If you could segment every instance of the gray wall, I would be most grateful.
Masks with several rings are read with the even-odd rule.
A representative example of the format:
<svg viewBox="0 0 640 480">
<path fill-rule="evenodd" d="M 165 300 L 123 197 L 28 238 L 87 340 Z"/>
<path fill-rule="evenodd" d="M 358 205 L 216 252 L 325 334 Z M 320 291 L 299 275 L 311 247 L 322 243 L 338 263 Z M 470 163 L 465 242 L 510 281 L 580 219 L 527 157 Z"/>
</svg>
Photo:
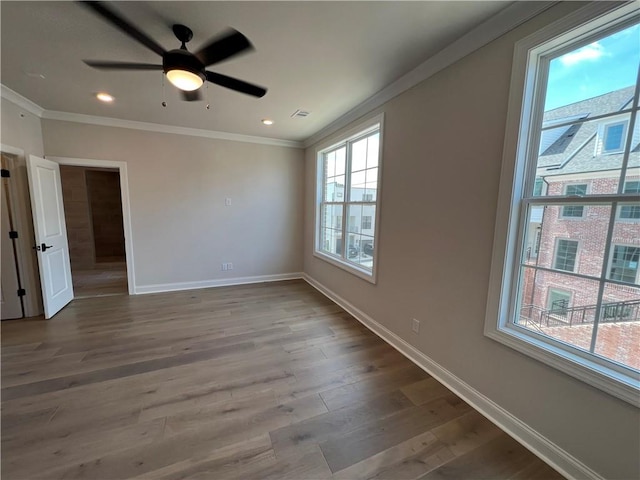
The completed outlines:
<svg viewBox="0 0 640 480">
<path fill-rule="evenodd" d="M 303 192 L 304 161 L 301 149 L 256 144 L 49 120 L 43 120 L 44 145 L 47 156 L 55 156 L 122 161 L 126 162 L 128 172 L 136 287 L 227 280 L 234 278 L 302 272 Z M 221 272 L 221 262 L 233 262 L 234 271 Z M 224 200 L 231 197 L 232 205 L 225 207 Z"/>
<path fill-rule="evenodd" d="M 306 149 L 305 228 L 304 272 L 370 316 L 550 440 L 608 479 L 640 478 L 638 455 L 640 448 L 639 409 L 606 394 L 488 338 L 483 333 L 513 51 L 515 42 L 574 9 L 575 5 L 559 5 L 468 56 L 382 106 L 371 114 L 384 111 L 383 167 L 377 286 L 373 285 L 313 256 L 315 172 L 315 146 Z M 411 317 L 422 320 L 419 336 L 410 332 Z"/>
</svg>

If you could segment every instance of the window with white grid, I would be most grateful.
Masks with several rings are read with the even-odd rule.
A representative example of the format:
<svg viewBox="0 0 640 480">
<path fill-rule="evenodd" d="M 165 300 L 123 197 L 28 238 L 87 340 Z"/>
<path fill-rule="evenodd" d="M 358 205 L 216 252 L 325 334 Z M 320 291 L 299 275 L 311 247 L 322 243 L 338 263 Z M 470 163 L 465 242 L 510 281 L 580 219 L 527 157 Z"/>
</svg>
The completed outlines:
<svg viewBox="0 0 640 480">
<path fill-rule="evenodd" d="M 640 8 L 631 4 L 591 4 L 569 18 L 517 43 L 511 87 L 513 102 L 510 108 L 505 147 L 500 192 L 500 204 L 492 268 L 492 282 L 488 301 L 485 334 L 529 355 L 634 404 L 640 405 L 640 352 L 631 346 L 640 344 L 640 222 L 633 221 L 640 216 L 640 124 L 639 114 L 640 70 Z M 537 255 L 531 255 L 532 244 L 537 247 Z"/>
<path fill-rule="evenodd" d="M 377 117 L 372 122 L 328 147 L 320 149 L 317 154 L 318 194 L 315 255 L 371 281 L 374 279 L 377 240 L 377 215 L 378 211 L 381 155 L 381 117 Z"/>
</svg>

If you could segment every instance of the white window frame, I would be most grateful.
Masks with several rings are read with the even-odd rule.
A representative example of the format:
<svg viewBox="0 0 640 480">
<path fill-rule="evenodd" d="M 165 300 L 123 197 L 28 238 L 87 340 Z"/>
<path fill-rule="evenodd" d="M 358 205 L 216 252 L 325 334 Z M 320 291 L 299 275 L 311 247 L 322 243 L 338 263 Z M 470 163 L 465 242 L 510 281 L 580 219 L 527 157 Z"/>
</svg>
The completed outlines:
<svg viewBox="0 0 640 480">
<path fill-rule="evenodd" d="M 518 42 L 515 47 L 500 184 L 485 324 L 485 335 L 512 348 L 640 408 L 640 374 L 631 369 L 523 328 L 514 323 L 519 269 L 526 212 L 522 200 L 532 192 L 536 166 L 527 158 L 537 158 L 539 129 L 532 126 L 542 124 L 541 109 L 534 109 L 544 96 L 541 85 L 546 83 L 548 64 L 541 60 L 541 56 L 576 49 L 576 42 L 591 43 L 595 37 L 611 27 L 635 23 L 640 15 L 640 8 L 634 3 L 593 2 Z M 628 196 L 619 194 L 609 195 L 615 209 L 618 201 L 628 200 Z M 552 197 L 559 204 L 570 204 L 576 200 L 565 197 Z M 585 205 L 598 203 L 585 198 Z M 632 114 L 630 129 L 635 119 Z M 572 47 L 565 46 L 572 41 Z"/>
<path fill-rule="evenodd" d="M 321 259 L 356 276 L 369 282 L 375 284 L 377 280 L 377 269 L 380 240 L 379 235 L 381 194 L 382 190 L 383 147 L 384 127 L 384 114 L 380 113 L 364 121 L 342 133 L 324 141 L 315 148 L 316 162 L 315 166 L 316 176 L 316 205 L 314 211 L 314 257 Z M 345 182 L 345 195 L 341 203 L 344 205 L 343 222 L 343 256 L 333 255 L 320 249 L 321 225 L 321 208 L 323 196 L 323 172 L 322 165 L 324 153 L 370 133 L 375 130 L 379 131 L 378 171 L 375 207 L 376 206 L 375 219 L 372 218 L 374 230 L 372 235 L 366 235 L 374 238 L 373 262 L 371 271 L 362 267 L 358 263 L 348 259 L 348 247 L 347 243 L 348 233 L 347 224 L 348 214 L 346 210 L 347 206 L 353 202 L 347 202 L 349 185 Z M 349 168 L 348 153 L 345 165 L 345 174 Z"/>
</svg>

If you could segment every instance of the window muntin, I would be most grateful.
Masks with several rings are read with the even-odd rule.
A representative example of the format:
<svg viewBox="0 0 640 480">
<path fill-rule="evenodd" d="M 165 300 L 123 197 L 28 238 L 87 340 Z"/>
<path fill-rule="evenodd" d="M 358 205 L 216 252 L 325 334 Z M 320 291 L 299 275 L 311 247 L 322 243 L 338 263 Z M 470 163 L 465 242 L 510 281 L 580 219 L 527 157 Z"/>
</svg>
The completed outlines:
<svg viewBox="0 0 640 480">
<path fill-rule="evenodd" d="M 501 203 L 511 205 L 507 214 L 500 213 L 496 229 L 499 234 L 495 246 L 485 334 L 636 405 L 640 405 L 640 367 L 636 348 L 627 348 L 640 342 L 637 329 L 628 329 L 612 344 L 610 320 L 618 310 L 629 326 L 635 317 L 633 304 L 640 299 L 640 288 L 607 278 L 615 243 L 638 244 L 638 234 L 628 243 L 628 233 L 634 222 L 618 222 L 620 206 L 632 204 L 637 197 L 623 191 L 624 180 L 636 180 L 640 171 L 637 152 L 640 129 L 636 92 L 640 47 L 631 40 L 623 55 L 609 50 L 613 40 L 635 39 L 640 31 L 638 9 L 628 5 L 589 5 L 570 17 L 572 22 L 558 22 L 516 44 L 512 88 L 515 95 L 524 85 L 522 108 L 510 108 L 500 193 Z M 589 90 L 594 98 L 608 93 L 599 83 L 604 78 L 613 78 L 603 64 L 622 59 L 623 65 L 614 78 L 630 80 L 627 87 L 619 83 L 614 89 L 624 101 L 601 104 L 601 109 L 587 112 L 576 96 Z M 553 269 L 548 251 L 552 251 L 556 240 L 545 235 L 545 231 L 558 237 L 580 238 L 580 261 L 574 273 Z M 579 293 L 567 310 L 570 325 L 560 325 L 553 331 L 543 322 L 550 314 L 546 301 L 551 286 Z M 629 121 L 622 152 L 604 155 L 595 145 L 604 138 L 598 134 L 599 124 L 621 120 Z M 581 63 L 583 75 L 564 75 L 569 79 L 588 83 L 563 90 L 558 87 L 562 75 L 558 74 L 563 62 L 565 66 Z M 564 231 L 557 230 L 564 206 L 584 206 L 582 222 L 562 222 Z M 588 193 L 578 200 L 565 194 L 563 187 L 568 183 L 584 183 L 590 184 Z M 542 231 L 538 258 L 526 253 L 539 226 Z M 594 229 L 583 238 L 576 235 L 575 229 L 591 225 L 594 221 L 605 226 Z M 586 249 L 597 251 L 590 244 L 602 243 L 595 258 L 587 258 Z M 590 55 L 596 50 L 607 53 L 598 65 Z M 583 314 L 589 320 L 580 325 L 581 334 L 577 336 L 576 321 Z M 578 158 L 576 146 L 584 146 L 590 155 Z M 546 189 L 536 188 L 535 178 L 542 178 Z M 574 118 L 563 124 L 560 118 L 568 119 L 567 110 L 573 110 Z M 543 135 L 544 130 L 565 129 L 559 133 Z M 544 288 L 534 288 L 542 282 Z"/>
<path fill-rule="evenodd" d="M 380 140 L 381 124 L 377 122 L 329 148 L 318 151 L 318 179 L 320 183 L 320 192 L 317 227 L 316 253 L 340 266 L 344 267 L 365 278 L 372 278 L 374 270 L 377 204 L 378 199 Z M 339 209 L 334 213 L 329 207 Z"/>
</svg>

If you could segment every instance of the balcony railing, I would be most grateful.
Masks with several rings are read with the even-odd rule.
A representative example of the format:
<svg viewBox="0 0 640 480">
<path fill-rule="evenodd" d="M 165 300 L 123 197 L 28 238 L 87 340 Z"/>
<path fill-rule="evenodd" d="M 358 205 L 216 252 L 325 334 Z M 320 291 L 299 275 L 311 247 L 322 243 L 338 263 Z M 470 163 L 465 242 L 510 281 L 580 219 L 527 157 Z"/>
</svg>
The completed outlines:
<svg viewBox="0 0 640 480">
<path fill-rule="evenodd" d="M 573 326 L 594 323 L 598 305 L 579 306 L 569 308 L 559 307 L 561 308 L 543 309 L 534 305 L 526 305 L 521 308 L 520 317 L 520 323 L 525 326 L 533 325 L 537 327 L 564 326 Z M 599 307 L 601 310 L 599 321 L 601 323 L 634 322 L 640 320 L 640 298 L 639 300 L 625 301 L 603 304 Z"/>
</svg>

